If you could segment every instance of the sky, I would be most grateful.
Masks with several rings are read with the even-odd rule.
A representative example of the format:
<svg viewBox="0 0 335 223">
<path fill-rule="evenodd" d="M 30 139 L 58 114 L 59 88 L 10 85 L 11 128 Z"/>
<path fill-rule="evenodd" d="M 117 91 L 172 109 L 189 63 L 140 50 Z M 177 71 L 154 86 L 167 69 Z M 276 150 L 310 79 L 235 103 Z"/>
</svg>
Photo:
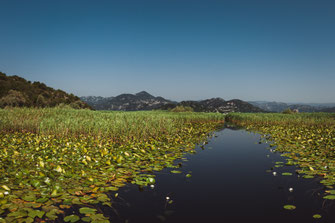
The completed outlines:
<svg viewBox="0 0 335 223">
<path fill-rule="evenodd" d="M 215 97 L 253 101 L 257 100 L 291 102 L 320 103 L 335 102 L 335 0 L 262 0 L 229 0 L 141 0 L 97 1 L 75 0 L 21 0 L 0 0 L 0 71 L 10 75 L 17 75 L 31 81 L 39 81 L 57 89 L 61 89 L 79 96 L 115 96 L 122 93 L 135 93 L 144 90 L 154 95 L 177 101 L 184 100 L 198 100 Z"/>
</svg>

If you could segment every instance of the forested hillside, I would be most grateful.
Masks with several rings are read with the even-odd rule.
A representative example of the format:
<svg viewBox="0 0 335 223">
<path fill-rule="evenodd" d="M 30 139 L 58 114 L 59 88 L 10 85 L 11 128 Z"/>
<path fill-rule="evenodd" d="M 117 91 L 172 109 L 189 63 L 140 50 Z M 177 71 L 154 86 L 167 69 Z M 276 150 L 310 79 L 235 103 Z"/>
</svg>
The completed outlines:
<svg viewBox="0 0 335 223">
<path fill-rule="evenodd" d="M 14 107 L 52 107 L 57 106 L 68 105 L 74 108 L 91 108 L 87 104 L 81 101 L 80 98 L 72 94 L 69 94 L 61 90 L 56 90 L 52 88 L 47 86 L 43 83 L 37 82 L 32 82 L 28 81 L 21 77 L 17 76 L 8 76 L 4 73 L 0 72 L 0 108 L 3 108 L 7 106 Z"/>
</svg>

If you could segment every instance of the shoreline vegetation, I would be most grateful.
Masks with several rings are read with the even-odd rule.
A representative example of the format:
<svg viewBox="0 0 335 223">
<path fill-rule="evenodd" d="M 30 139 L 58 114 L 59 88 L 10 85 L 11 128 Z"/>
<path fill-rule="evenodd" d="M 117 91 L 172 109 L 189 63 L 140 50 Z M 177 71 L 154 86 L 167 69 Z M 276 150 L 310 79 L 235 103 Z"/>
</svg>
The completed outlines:
<svg viewBox="0 0 335 223">
<path fill-rule="evenodd" d="M 128 183 L 136 184 L 141 187 L 154 184 L 155 180 L 154 172 L 167 168 L 179 168 L 173 161 L 183 157 L 186 152 L 192 153 L 197 143 L 205 143 L 215 130 L 223 127 L 224 115 L 212 113 L 176 112 L 156 111 L 134 112 L 110 112 L 53 108 L 9 108 L 0 110 L 0 222 L 18 222 L 51 221 L 60 219 L 66 222 L 110 222 L 95 206 L 99 204 L 111 206 L 112 199 L 111 194 L 117 196 L 117 189 Z"/>
<path fill-rule="evenodd" d="M 133 112 L 80 110 L 56 107 L 57 108 L 12 108 L 0 109 L 0 222 L 50 222 L 54 221 L 75 222 L 110 222 L 98 207 L 102 205 L 112 206 L 113 198 L 118 196 L 117 190 L 128 183 L 143 187 L 155 184 L 155 172 L 167 168 L 179 168 L 175 161 L 184 157 L 185 153 L 194 153 L 195 146 L 205 144 L 215 131 L 222 128 L 225 121 L 244 128 L 249 131 L 261 134 L 263 142 L 270 142 L 270 148 L 287 157 L 287 163 L 275 165 L 275 169 L 287 165 L 298 165 L 297 173 L 305 178 L 322 177 L 321 183 L 325 186 L 324 199 L 335 200 L 335 115 L 327 113 L 302 113 L 290 114 L 268 113 L 231 113 L 224 115 L 217 113 L 205 113 L 191 112 L 187 109 L 179 109 L 175 112 L 170 111 L 139 111 Z"/>
<path fill-rule="evenodd" d="M 335 184 L 335 114 L 325 113 L 305 113 L 289 114 L 269 113 L 265 114 L 237 113 L 231 113 L 226 116 L 226 121 L 245 128 L 246 130 L 255 132 L 262 135 L 262 141 L 273 142 L 269 145 L 273 150 L 281 153 L 288 158 L 286 165 L 297 165 L 298 168 L 297 173 L 302 175 L 302 177 L 307 178 L 322 177 L 320 183 L 325 186 L 325 190 L 324 199 L 335 200 L 335 192 L 334 188 Z"/>
</svg>

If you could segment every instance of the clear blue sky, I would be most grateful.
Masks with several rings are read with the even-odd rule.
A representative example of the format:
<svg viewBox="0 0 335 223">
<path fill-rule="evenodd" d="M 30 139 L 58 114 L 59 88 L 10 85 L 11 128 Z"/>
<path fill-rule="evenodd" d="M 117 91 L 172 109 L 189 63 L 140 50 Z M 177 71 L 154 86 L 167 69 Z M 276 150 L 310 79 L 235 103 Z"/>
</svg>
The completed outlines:
<svg viewBox="0 0 335 223">
<path fill-rule="evenodd" d="M 50 86 L 81 96 L 93 95 L 98 96 L 113 96 L 123 93 L 135 93 L 142 90 L 174 100 L 190 99 L 195 100 L 213 97 L 221 97 L 225 99 L 262 100 L 293 102 L 335 102 L 335 1 L 313 0 L 298 1 L 294 0 L 237 0 L 223 1 L 205 0 L 201 1 L 193 0 L 132 0 L 107 1 L 61 0 L 49 1 L 21 0 L 0 0 L 0 70 L 10 75 L 19 75 L 29 80 L 43 82 Z"/>
</svg>

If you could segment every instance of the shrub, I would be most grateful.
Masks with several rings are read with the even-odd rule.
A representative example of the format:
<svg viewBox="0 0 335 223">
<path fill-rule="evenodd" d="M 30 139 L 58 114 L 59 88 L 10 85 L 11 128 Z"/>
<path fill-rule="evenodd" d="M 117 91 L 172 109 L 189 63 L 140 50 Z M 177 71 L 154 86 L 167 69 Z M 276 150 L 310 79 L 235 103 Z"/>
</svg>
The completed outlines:
<svg viewBox="0 0 335 223">
<path fill-rule="evenodd" d="M 177 106 L 174 108 L 170 110 L 173 112 L 192 112 L 194 111 L 192 107 L 186 106 Z"/>
<path fill-rule="evenodd" d="M 281 113 L 286 114 L 291 114 L 296 113 L 289 108 L 287 109 L 286 109 Z"/>
</svg>

